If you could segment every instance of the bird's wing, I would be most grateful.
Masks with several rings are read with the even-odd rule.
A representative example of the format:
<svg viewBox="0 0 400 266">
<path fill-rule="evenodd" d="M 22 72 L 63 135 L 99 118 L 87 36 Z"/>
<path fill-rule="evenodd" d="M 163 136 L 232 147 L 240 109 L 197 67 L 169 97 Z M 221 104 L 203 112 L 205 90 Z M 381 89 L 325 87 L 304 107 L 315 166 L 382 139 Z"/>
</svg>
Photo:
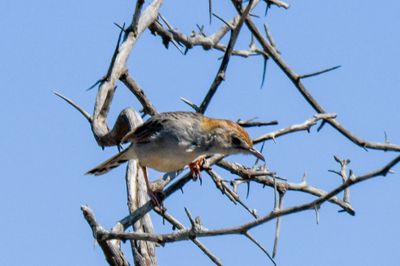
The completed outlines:
<svg viewBox="0 0 400 266">
<path fill-rule="evenodd" d="M 133 131 L 130 132 L 122 138 L 122 142 L 146 143 L 150 142 L 153 139 L 157 136 L 162 129 L 163 127 L 162 121 L 158 119 L 150 119 L 140 126 Z"/>
</svg>

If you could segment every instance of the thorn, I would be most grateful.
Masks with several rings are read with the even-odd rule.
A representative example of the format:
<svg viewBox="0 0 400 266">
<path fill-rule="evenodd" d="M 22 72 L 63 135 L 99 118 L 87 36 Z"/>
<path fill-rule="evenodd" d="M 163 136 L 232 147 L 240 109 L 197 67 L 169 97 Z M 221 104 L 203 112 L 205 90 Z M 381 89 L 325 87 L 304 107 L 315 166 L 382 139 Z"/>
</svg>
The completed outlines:
<svg viewBox="0 0 400 266">
<path fill-rule="evenodd" d="M 92 118 L 88 112 L 87 112 L 82 108 L 70 99 L 55 91 L 53 91 L 54 94 L 62 99 L 68 103 L 81 113 L 88 121 L 90 123 L 92 122 Z"/>
<path fill-rule="evenodd" d="M 263 68 L 262 79 L 260 89 L 263 88 L 265 82 L 266 76 L 267 66 L 268 60 L 268 56 L 267 58 L 264 54 L 263 57 L 264 60 L 263 63 Z"/>
<path fill-rule="evenodd" d="M 272 3 L 271 5 L 271 2 L 266 1 L 267 4 L 266 7 L 264 16 L 266 17 L 268 13 L 268 11 L 271 7 Z"/>
<path fill-rule="evenodd" d="M 322 129 L 326 123 L 326 122 L 327 121 L 323 120 L 317 129 L 317 131 L 318 133 L 321 129 L 322 131 Z"/>
<path fill-rule="evenodd" d="M 314 208 L 316 216 L 316 224 L 319 224 L 320 217 L 319 214 L 319 206 L 315 205 L 317 206 L 314 206 Z"/>
<path fill-rule="evenodd" d="M 185 212 L 188 217 L 189 220 L 192 226 L 193 229 L 195 226 L 195 221 L 192 216 L 189 210 L 185 207 L 184 208 Z"/>
<path fill-rule="evenodd" d="M 248 199 L 250 191 L 250 182 L 246 182 L 247 186 L 246 199 Z"/>
<path fill-rule="evenodd" d="M 86 91 L 90 91 L 91 90 L 99 84 L 105 81 L 107 79 L 104 77 L 101 79 L 100 79 L 97 81 L 92 85 L 88 88 L 87 87 Z"/>
<path fill-rule="evenodd" d="M 182 97 L 180 97 L 181 100 L 188 105 L 197 112 L 199 112 L 199 107 L 190 101 Z"/>
<path fill-rule="evenodd" d="M 386 131 L 384 131 L 384 141 L 386 144 L 390 144 L 389 140 L 388 139 Z"/>
<path fill-rule="evenodd" d="M 329 68 L 323 70 L 308 74 L 302 75 L 299 76 L 298 79 L 303 79 L 316 76 L 319 75 L 335 70 L 341 67 L 341 65 L 339 65 Z"/>
<path fill-rule="evenodd" d="M 231 29 L 229 30 L 233 30 L 234 29 L 229 23 L 219 16 L 217 14 L 213 13 L 211 14 L 222 22 L 227 26 Z"/>
<path fill-rule="evenodd" d="M 208 1 L 209 7 L 208 6 L 209 11 L 208 9 L 209 13 L 209 22 L 211 25 L 212 21 L 212 13 L 213 15 L 212 10 L 212 0 L 210 0 Z"/>
<path fill-rule="evenodd" d="M 302 184 L 303 182 L 306 183 L 307 181 L 306 182 L 307 178 L 307 172 L 304 172 L 304 173 L 301 180 Z"/>
<path fill-rule="evenodd" d="M 120 153 L 123 148 L 123 145 L 122 147 L 121 143 L 117 144 L 118 153 L 119 151 Z"/>
<path fill-rule="evenodd" d="M 266 141 L 262 142 L 262 147 L 261 145 L 260 152 L 262 153 L 264 148 L 265 142 Z M 256 159 L 254 166 L 257 165 L 260 160 L 261 159 L 257 158 Z"/>
</svg>

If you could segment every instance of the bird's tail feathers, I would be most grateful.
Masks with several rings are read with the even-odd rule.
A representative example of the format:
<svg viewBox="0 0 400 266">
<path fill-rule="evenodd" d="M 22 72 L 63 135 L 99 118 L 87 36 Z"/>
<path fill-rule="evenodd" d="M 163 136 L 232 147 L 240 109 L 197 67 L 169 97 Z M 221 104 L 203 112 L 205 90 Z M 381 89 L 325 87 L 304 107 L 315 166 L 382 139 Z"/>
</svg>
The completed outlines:
<svg viewBox="0 0 400 266">
<path fill-rule="evenodd" d="M 124 163 L 131 159 L 135 158 L 132 153 L 132 149 L 128 148 L 119 153 L 92 169 L 87 172 L 86 175 L 94 175 L 96 176 L 104 174 Z"/>
</svg>

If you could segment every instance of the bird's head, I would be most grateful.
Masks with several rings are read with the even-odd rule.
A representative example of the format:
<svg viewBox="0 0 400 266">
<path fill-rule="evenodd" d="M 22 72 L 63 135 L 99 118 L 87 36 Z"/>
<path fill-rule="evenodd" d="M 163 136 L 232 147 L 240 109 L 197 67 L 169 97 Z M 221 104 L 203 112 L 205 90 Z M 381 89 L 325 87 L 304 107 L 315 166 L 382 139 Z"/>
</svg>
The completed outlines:
<svg viewBox="0 0 400 266">
<path fill-rule="evenodd" d="M 234 122 L 229 120 L 215 119 L 208 119 L 204 121 L 206 129 L 209 132 L 213 139 L 213 146 L 216 153 L 229 154 L 242 153 L 247 154 L 251 154 L 264 161 L 264 156 L 257 150 L 253 147 L 253 143 L 248 134 L 240 125 Z"/>
</svg>

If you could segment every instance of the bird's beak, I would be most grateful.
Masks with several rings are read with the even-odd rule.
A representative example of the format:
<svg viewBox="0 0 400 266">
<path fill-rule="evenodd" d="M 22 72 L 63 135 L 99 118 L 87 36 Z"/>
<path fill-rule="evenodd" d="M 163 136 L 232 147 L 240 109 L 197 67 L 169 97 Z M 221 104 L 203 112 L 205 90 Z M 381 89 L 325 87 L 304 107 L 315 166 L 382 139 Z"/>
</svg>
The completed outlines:
<svg viewBox="0 0 400 266">
<path fill-rule="evenodd" d="M 255 156 L 259 159 L 263 161 L 265 161 L 265 159 L 262 153 L 257 150 L 254 148 L 249 148 L 248 150 L 251 154 Z"/>
</svg>

